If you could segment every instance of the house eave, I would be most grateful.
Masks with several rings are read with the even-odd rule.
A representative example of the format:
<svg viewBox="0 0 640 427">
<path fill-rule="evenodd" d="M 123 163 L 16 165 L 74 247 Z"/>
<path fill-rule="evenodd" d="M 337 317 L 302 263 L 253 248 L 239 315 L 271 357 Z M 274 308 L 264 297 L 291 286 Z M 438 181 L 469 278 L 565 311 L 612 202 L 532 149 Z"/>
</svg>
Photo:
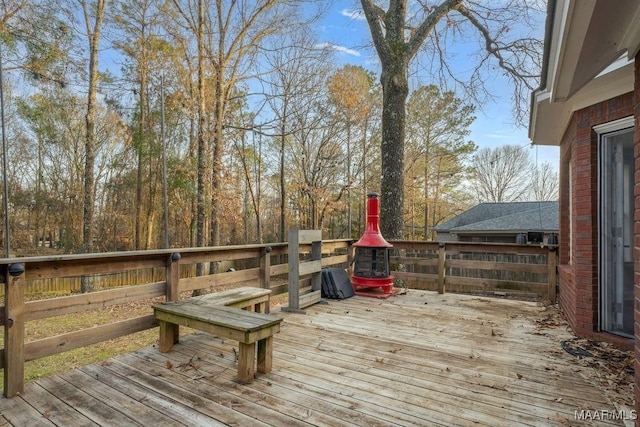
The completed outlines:
<svg viewBox="0 0 640 427">
<path fill-rule="evenodd" d="M 573 112 L 590 105 L 633 91 L 633 59 L 640 49 L 640 3 L 636 0 L 617 0 L 614 8 L 609 0 L 551 0 L 548 14 L 552 15 L 546 31 L 543 78 L 540 89 L 533 92 L 529 136 L 534 144 L 545 145 L 558 145 Z"/>
<path fill-rule="evenodd" d="M 572 97 L 565 101 L 551 102 L 552 95 L 549 90 L 543 89 L 534 92 L 531 116 L 531 125 L 529 129 L 529 136 L 534 145 L 559 145 L 573 113 L 581 109 L 632 91 L 634 86 L 634 63 L 623 56 L 597 77 L 591 81 Z"/>
</svg>

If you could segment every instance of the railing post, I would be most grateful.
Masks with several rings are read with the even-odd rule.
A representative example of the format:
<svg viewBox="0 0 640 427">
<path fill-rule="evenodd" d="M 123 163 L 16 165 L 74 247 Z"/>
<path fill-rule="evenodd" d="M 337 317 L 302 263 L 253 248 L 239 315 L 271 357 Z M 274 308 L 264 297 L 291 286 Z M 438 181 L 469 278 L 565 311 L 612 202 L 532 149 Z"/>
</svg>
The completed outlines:
<svg viewBox="0 0 640 427">
<path fill-rule="evenodd" d="M 179 261 L 182 256 L 178 253 L 172 253 L 167 257 L 166 270 L 166 301 L 176 301 L 180 299 L 179 279 L 180 275 Z M 175 344 L 179 342 L 179 325 L 175 324 L 167 324 L 167 322 L 160 322 L 160 336 L 164 335 L 165 337 L 163 342 L 171 342 Z"/>
<path fill-rule="evenodd" d="M 557 247 L 550 247 L 548 254 L 548 296 L 551 303 L 555 305 L 557 296 L 556 294 L 557 282 Z"/>
<path fill-rule="evenodd" d="M 288 236 L 288 255 L 289 259 L 288 266 L 289 287 L 288 292 L 288 310 L 300 310 L 299 303 L 299 230 L 294 229 L 289 231 Z"/>
<path fill-rule="evenodd" d="M 25 329 L 24 318 L 24 288 L 26 284 L 25 275 L 25 264 L 17 263 L 8 265 L 5 272 L 5 337 L 4 346 L 5 350 L 4 361 L 4 396 L 11 397 L 24 393 L 24 333 Z"/>
<path fill-rule="evenodd" d="M 351 277 L 353 273 L 353 267 L 355 252 L 355 248 L 353 245 L 354 241 L 352 240 L 348 242 L 347 255 L 347 264 L 348 276 Z"/>
<path fill-rule="evenodd" d="M 166 301 L 174 301 L 179 300 L 180 296 L 179 285 L 180 272 L 179 265 L 179 261 L 182 256 L 178 253 L 171 253 L 168 257 L 166 265 Z"/>
<path fill-rule="evenodd" d="M 266 289 L 270 289 L 270 275 L 271 257 L 272 247 L 267 246 L 261 250 L 260 267 L 260 282 L 261 288 Z"/>
<path fill-rule="evenodd" d="M 260 267 L 260 282 L 261 288 L 266 289 L 270 289 L 270 276 L 271 257 L 272 247 L 267 246 L 261 250 Z M 269 313 L 270 309 L 269 304 L 266 304 L 265 313 Z"/>
<path fill-rule="evenodd" d="M 444 294 L 445 290 L 445 259 L 446 261 L 445 243 L 440 241 L 438 252 L 438 280 L 437 284 L 438 288 L 438 294 Z"/>
</svg>

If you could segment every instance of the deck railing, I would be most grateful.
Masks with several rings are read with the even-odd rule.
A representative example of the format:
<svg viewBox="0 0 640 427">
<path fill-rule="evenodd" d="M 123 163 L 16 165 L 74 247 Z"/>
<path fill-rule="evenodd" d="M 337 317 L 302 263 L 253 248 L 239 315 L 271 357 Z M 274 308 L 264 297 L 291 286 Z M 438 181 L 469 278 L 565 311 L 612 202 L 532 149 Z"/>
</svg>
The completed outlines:
<svg viewBox="0 0 640 427">
<path fill-rule="evenodd" d="M 442 292 L 446 290 L 457 292 L 488 292 L 502 294 L 510 293 L 519 294 L 530 294 L 555 302 L 557 281 L 557 247 L 546 245 L 530 245 L 490 243 L 395 241 L 391 260 L 395 267 L 394 277 L 405 282 L 407 287 Z"/>
<path fill-rule="evenodd" d="M 5 283 L 5 304 L 0 309 L 0 321 L 4 326 L 4 348 L 0 353 L 0 364 L 4 369 L 4 394 L 9 397 L 24 392 L 25 362 L 157 327 L 157 323 L 151 313 L 142 316 L 27 342 L 25 340 L 25 322 L 157 298 L 159 300 L 178 300 L 182 292 L 249 282 L 254 286 L 272 289 L 274 296 L 288 292 L 287 280 L 271 281 L 276 277 L 286 278 L 288 272 L 287 243 L 219 247 L 196 248 L 4 259 L 0 259 L 0 271 Z M 415 288 L 428 289 L 434 286 L 440 293 L 459 285 L 463 291 L 477 286 L 483 288 L 506 283 L 504 279 L 469 277 L 475 271 L 491 270 L 526 271 L 536 274 L 548 272 L 547 297 L 555 299 L 555 255 L 551 258 L 549 248 L 509 245 L 472 245 L 424 242 L 395 241 L 393 262 L 403 266 L 393 275 Z M 29 284 L 53 279 L 82 277 L 88 284 L 104 275 L 119 274 L 143 270 L 161 271 L 160 275 L 154 274 L 140 277 L 154 277 L 153 282 L 143 281 L 113 288 L 50 298 L 33 298 Z M 455 254 L 464 254 L 473 250 L 482 253 L 547 255 L 548 263 L 532 265 L 522 262 L 512 263 L 477 260 L 455 259 Z M 351 240 L 331 240 L 322 242 L 322 266 L 349 266 L 352 259 Z M 240 267 L 198 277 L 185 277 L 180 273 L 185 267 L 199 263 L 232 264 Z M 521 280 L 515 285 L 530 286 L 539 291 L 542 285 Z M 300 254 L 311 253 L 311 245 L 300 245 Z M 299 287 L 309 286 L 302 279 Z M 458 275 L 460 269 L 465 275 Z"/>
</svg>

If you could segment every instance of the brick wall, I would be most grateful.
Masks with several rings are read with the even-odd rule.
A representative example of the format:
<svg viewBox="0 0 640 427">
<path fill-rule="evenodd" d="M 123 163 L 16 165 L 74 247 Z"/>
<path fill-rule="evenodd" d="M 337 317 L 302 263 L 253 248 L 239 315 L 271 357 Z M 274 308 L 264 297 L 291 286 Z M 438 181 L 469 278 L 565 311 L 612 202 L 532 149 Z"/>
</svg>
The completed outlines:
<svg viewBox="0 0 640 427">
<path fill-rule="evenodd" d="M 633 114 L 633 93 L 629 93 L 574 112 L 561 143 L 560 178 L 559 196 L 560 200 L 560 229 L 559 304 L 574 332 L 580 336 L 612 342 L 626 348 L 633 348 L 632 340 L 598 332 L 598 138 L 592 127 L 629 116 Z M 640 222 L 636 222 L 636 233 L 640 233 Z M 636 277 L 636 285 L 640 287 L 640 277 Z M 635 177 L 640 184 L 640 171 Z M 640 322 L 640 312 L 635 320 Z M 640 246 L 640 236 L 636 242 Z M 636 297 L 640 299 L 639 289 Z M 636 221 L 640 221 L 640 217 L 636 216 Z"/>
</svg>

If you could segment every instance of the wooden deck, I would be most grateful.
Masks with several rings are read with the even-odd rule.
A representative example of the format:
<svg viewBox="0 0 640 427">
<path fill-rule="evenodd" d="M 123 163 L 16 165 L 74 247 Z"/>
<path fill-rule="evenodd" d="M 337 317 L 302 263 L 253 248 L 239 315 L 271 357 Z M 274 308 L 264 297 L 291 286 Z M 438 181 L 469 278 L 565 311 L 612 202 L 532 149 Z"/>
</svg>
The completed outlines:
<svg viewBox="0 0 640 427">
<path fill-rule="evenodd" d="M 405 426 L 457 425 L 476 426 L 624 425 L 623 421 L 575 420 L 576 411 L 616 411 L 585 369 L 561 349 L 560 342 L 571 337 L 564 326 L 557 326 L 555 310 L 527 302 L 417 291 L 383 300 L 361 297 L 310 306 L 306 315 L 285 313 L 273 308 L 272 313 L 284 317 L 280 333 L 275 336 L 273 372 L 259 376 L 250 386 L 236 383 L 235 341 L 224 341 L 201 332 L 182 337 L 171 353 L 161 354 L 155 346 L 29 384 L 21 397 L 0 400 L 0 425 L 85 426 L 89 425 L 198 426 L 232 425 Z"/>
</svg>

